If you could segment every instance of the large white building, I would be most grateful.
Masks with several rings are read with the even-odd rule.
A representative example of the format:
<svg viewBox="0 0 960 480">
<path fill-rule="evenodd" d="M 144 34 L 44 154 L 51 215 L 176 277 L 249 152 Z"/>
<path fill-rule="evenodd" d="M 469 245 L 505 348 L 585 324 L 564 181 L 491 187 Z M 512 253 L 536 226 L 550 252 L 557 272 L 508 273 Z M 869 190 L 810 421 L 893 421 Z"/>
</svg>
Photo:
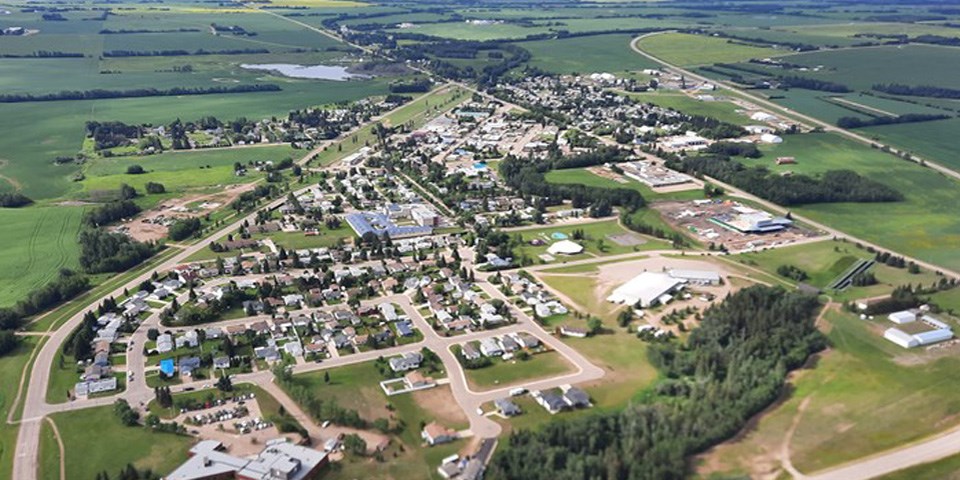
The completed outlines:
<svg viewBox="0 0 960 480">
<path fill-rule="evenodd" d="M 552 244 L 547 250 L 548 253 L 552 255 L 574 255 L 582 253 L 584 249 L 582 246 L 570 240 L 562 240 Z"/>
<path fill-rule="evenodd" d="M 667 274 L 652 272 L 643 272 L 613 291 L 611 295 L 607 297 L 607 301 L 620 304 L 635 305 L 639 304 L 640 308 L 647 308 L 665 302 L 665 297 L 680 289 L 687 281 Z"/>
</svg>

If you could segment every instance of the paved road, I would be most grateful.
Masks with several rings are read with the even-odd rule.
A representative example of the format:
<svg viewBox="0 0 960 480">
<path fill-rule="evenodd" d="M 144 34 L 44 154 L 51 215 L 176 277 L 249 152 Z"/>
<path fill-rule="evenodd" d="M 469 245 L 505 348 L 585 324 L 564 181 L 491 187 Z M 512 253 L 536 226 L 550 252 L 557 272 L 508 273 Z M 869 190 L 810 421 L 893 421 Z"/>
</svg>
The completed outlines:
<svg viewBox="0 0 960 480">
<path fill-rule="evenodd" d="M 669 63 L 640 49 L 637 44 L 642 39 L 666 33 L 670 33 L 674 31 L 665 31 L 646 34 L 637 37 L 630 42 L 630 47 L 637 53 L 669 68 L 689 78 L 716 85 L 720 88 L 725 88 L 760 105 L 802 120 L 822 128 L 825 131 L 834 132 L 856 141 L 867 144 L 884 145 L 878 141 L 804 114 L 770 101 L 760 96 L 732 87 L 725 82 L 703 76 Z M 937 163 L 911 154 L 916 163 L 924 165 L 948 176 L 960 180 L 960 173 Z M 906 153 L 891 146 L 887 145 L 891 153 L 896 154 Z"/>
</svg>

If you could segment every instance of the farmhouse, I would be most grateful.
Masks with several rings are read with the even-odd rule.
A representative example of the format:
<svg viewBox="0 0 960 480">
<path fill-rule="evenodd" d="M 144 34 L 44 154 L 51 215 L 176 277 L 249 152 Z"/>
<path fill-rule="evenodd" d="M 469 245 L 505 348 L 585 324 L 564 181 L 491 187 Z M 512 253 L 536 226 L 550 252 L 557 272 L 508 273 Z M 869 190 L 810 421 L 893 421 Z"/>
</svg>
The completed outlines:
<svg viewBox="0 0 960 480">
<path fill-rule="evenodd" d="M 662 303 L 667 303 L 669 295 L 680 289 L 687 281 L 666 274 L 651 272 L 643 272 L 613 291 L 611 295 L 607 298 L 607 302 L 631 305 L 638 305 L 642 308 L 647 308 Z"/>
</svg>

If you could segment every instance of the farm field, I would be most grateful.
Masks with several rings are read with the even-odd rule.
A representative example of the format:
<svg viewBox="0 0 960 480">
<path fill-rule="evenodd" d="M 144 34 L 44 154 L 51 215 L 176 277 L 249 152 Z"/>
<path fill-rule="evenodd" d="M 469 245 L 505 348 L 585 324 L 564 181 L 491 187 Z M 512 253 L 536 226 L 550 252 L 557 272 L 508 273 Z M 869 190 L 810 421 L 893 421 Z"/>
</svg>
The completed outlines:
<svg viewBox="0 0 960 480">
<path fill-rule="evenodd" d="M 76 239 L 80 224 L 83 208 L 62 206 L 35 206 L 16 209 L 0 209 L 0 218 L 4 225 L 1 244 L 5 246 L 0 251 L 0 306 L 11 306 L 29 292 L 55 278 L 61 268 L 78 269 L 79 248 Z"/>
<path fill-rule="evenodd" d="M 762 58 L 785 54 L 784 51 L 767 48 L 733 44 L 724 39 L 699 35 L 675 33 L 667 33 L 654 35 L 644 38 L 637 43 L 638 48 L 668 63 L 684 67 L 720 63 L 734 63 L 758 57 Z"/>
<path fill-rule="evenodd" d="M 760 417 L 756 425 L 741 438 L 715 448 L 701 459 L 699 473 L 705 475 L 716 472 L 761 474 L 779 467 L 777 456 L 785 432 L 792 421 L 798 421 L 790 446 L 792 464 L 802 472 L 809 473 L 920 439 L 949 427 L 951 423 L 942 421 L 960 413 L 960 404 L 954 401 L 951 385 L 957 380 L 957 358 L 947 352 L 906 351 L 882 338 L 882 322 L 864 322 L 852 314 L 833 310 L 824 317 L 826 331 L 832 345 L 831 349 L 820 355 L 815 368 L 799 371 L 792 380 L 793 388 L 783 403 Z M 800 404 L 805 404 L 803 411 L 798 413 Z"/>
<path fill-rule="evenodd" d="M 862 132 L 878 138 L 882 141 L 955 170 L 960 170 L 960 159 L 956 152 L 956 144 L 951 140 L 960 127 L 960 119 L 955 118 L 945 120 L 919 123 L 863 128 Z"/>
<path fill-rule="evenodd" d="M 156 433 L 143 426 L 125 427 L 113 412 L 113 405 L 84 409 L 83 414 L 69 413 L 59 413 L 51 415 L 59 430 L 65 447 L 66 471 L 78 478 L 94 478 L 102 471 L 117 473 L 129 463 L 140 469 L 151 469 L 157 473 L 167 474 L 187 458 L 187 451 L 194 441 L 190 437 L 164 433 Z M 90 448 L 90 432 L 96 432 L 97 448 Z"/>
<path fill-rule="evenodd" d="M 612 73 L 641 70 L 649 68 L 656 68 L 658 64 L 638 55 L 630 49 L 631 34 L 610 34 L 585 37 L 520 42 L 516 44 L 532 53 L 532 58 L 528 65 L 548 72 L 564 74 L 569 73 L 587 74 L 597 72 L 608 72 Z"/>
<path fill-rule="evenodd" d="M 950 211 L 960 195 L 960 184 L 933 171 L 833 134 L 789 135 L 781 145 L 763 147 L 765 155 L 762 159 L 744 161 L 749 165 L 762 164 L 774 172 L 789 170 L 799 173 L 814 174 L 833 169 L 850 169 L 892 187 L 904 195 L 905 201 L 882 204 L 882 208 L 872 205 L 849 203 L 818 204 L 799 207 L 794 210 L 815 220 L 896 251 L 953 268 L 960 267 L 957 253 L 960 246 L 960 223 Z M 798 160 L 796 165 L 775 166 L 771 160 L 779 156 L 793 156 Z"/>
<path fill-rule="evenodd" d="M 525 381 L 561 375 L 573 371 L 572 366 L 557 352 L 547 352 L 532 355 L 526 360 L 515 360 L 503 361 L 496 358 L 490 366 L 477 369 L 465 369 L 464 372 L 470 386 L 479 391 L 495 387 L 503 387 L 518 384 Z"/>
<path fill-rule="evenodd" d="M 960 51 L 953 48 L 929 45 L 905 45 L 897 46 L 852 49 L 803 53 L 781 57 L 783 61 L 810 66 L 824 65 L 825 69 L 819 72 L 792 72 L 799 75 L 843 84 L 857 90 L 869 90 L 872 85 L 879 83 L 897 83 L 911 85 L 931 85 L 950 88 L 960 88 Z M 915 72 L 923 72 L 923 78 L 919 79 Z"/>
</svg>

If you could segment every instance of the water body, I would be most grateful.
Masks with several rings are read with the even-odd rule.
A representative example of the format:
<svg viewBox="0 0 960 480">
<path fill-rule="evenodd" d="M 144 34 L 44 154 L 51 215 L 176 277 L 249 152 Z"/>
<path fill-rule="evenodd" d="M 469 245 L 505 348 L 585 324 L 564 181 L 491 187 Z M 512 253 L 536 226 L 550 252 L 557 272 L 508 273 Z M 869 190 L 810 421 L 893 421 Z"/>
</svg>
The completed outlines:
<svg viewBox="0 0 960 480">
<path fill-rule="evenodd" d="M 293 78 L 314 79 L 341 81 L 345 81 L 351 79 L 356 79 L 371 78 L 365 75 L 354 74 L 347 72 L 347 67 L 324 65 L 273 64 L 240 64 L 241 68 L 252 70 L 259 70 L 273 72 L 284 76 Z"/>
</svg>

